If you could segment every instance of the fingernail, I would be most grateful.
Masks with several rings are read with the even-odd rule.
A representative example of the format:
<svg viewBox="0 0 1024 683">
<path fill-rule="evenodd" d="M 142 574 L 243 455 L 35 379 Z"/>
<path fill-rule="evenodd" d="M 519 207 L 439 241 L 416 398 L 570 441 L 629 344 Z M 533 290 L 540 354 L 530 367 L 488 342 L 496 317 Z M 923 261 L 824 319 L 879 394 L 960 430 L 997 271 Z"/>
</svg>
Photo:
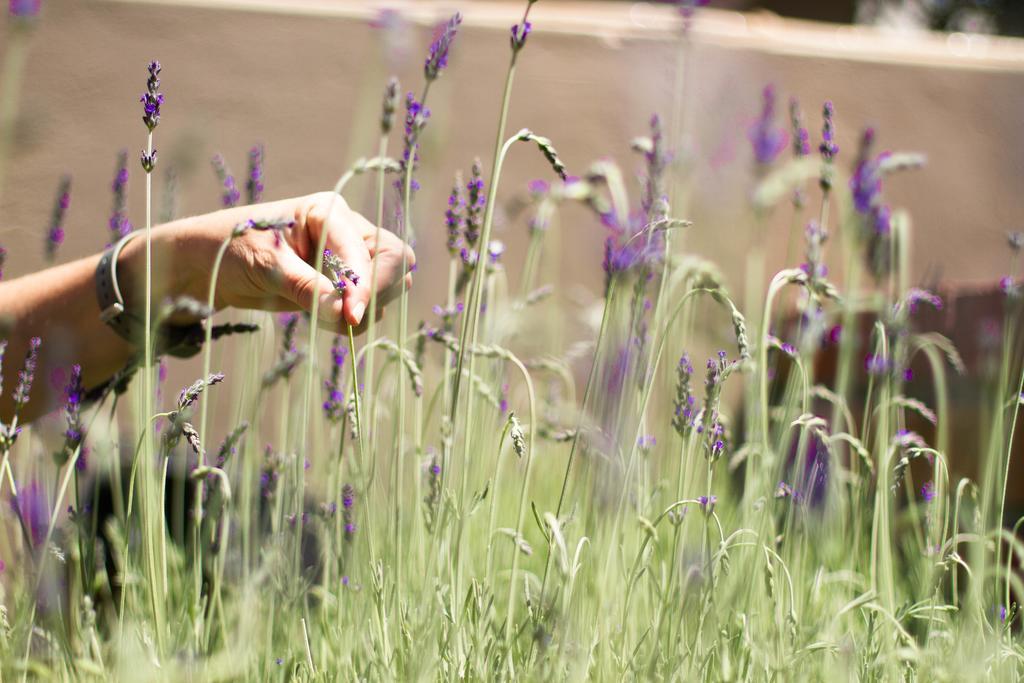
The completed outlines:
<svg viewBox="0 0 1024 683">
<path fill-rule="evenodd" d="M 364 303 L 360 302 L 354 305 L 353 311 L 353 315 L 355 319 L 357 324 L 361 322 L 364 312 L 366 307 Z"/>
</svg>

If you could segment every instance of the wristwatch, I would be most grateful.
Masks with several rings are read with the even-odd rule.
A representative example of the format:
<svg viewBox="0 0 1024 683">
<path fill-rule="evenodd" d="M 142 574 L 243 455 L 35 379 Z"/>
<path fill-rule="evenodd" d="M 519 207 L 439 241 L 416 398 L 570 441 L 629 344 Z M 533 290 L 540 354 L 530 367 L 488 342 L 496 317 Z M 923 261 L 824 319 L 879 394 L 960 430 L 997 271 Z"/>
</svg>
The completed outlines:
<svg viewBox="0 0 1024 683">
<path fill-rule="evenodd" d="M 142 231 L 133 231 L 124 236 L 103 253 L 95 271 L 96 291 L 100 311 L 100 319 L 113 329 L 118 335 L 138 347 L 142 347 L 144 342 L 144 321 L 138 316 L 127 310 L 117 277 L 117 261 L 122 250 L 129 241 L 140 235 Z M 182 358 L 194 356 L 200 349 L 203 337 L 203 328 L 200 323 L 182 326 L 154 325 L 152 335 L 155 357 L 166 354 Z"/>
</svg>

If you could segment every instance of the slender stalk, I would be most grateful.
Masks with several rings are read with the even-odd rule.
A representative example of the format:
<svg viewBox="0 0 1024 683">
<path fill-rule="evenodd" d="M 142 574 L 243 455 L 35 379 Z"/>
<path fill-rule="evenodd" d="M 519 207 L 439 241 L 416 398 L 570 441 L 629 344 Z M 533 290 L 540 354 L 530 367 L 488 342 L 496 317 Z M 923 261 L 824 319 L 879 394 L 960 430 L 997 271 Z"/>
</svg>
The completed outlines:
<svg viewBox="0 0 1024 683">
<path fill-rule="evenodd" d="M 534 456 L 534 444 L 536 429 L 536 404 L 534 388 L 529 372 L 523 364 L 514 354 L 508 353 L 507 357 L 516 366 L 523 378 L 527 391 L 528 396 L 530 421 L 526 461 L 521 488 L 517 515 L 516 530 L 517 537 L 522 535 Z M 511 635 L 514 622 L 515 606 L 514 595 L 521 552 L 516 547 L 513 552 L 513 559 L 509 584 L 505 633 L 506 646 L 510 651 L 512 647 Z"/>
<path fill-rule="evenodd" d="M 223 240 L 216 254 L 211 274 L 206 307 L 211 314 L 203 320 L 204 328 L 203 365 L 201 381 L 206 382 L 210 376 L 212 353 L 212 312 L 214 308 L 216 288 L 224 255 L 235 237 L 233 233 Z M 193 503 L 193 555 L 194 591 L 193 606 L 194 614 L 200 614 L 202 597 L 202 545 L 201 541 L 202 513 L 202 497 L 197 490 Z M 209 394 L 200 400 L 200 424 L 199 433 L 202 446 L 197 455 L 198 467 L 205 467 L 206 438 Z"/>
<path fill-rule="evenodd" d="M 453 384 L 449 414 L 449 423 L 454 437 L 457 428 L 456 419 L 467 343 L 471 346 L 476 345 L 478 309 L 478 303 L 482 295 L 484 268 L 480 267 L 474 271 L 469 287 L 469 294 L 464 311 L 463 324 L 459 339 L 460 344 Z M 502 160 L 511 142 L 504 140 L 512 88 L 514 80 L 517 51 L 513 51 L 505 82 L 499 120 L 483 227 L 479 243 L 484 250 L 489 242 L 493 218 L 494 204 Z M 442 451 L 442 479 L 446 477 L 449 454 Z M 471 422 L 472 399 L 470 400 L 466 419 L 467 431 Z M 469 372 L 472 377 L 474 365 L 474 357 L 471 353 Z M 464 448 L 468 449 L 468 437 Z"/>
<path fill-rule="evenodd" d="M 157 579 L 163 573 L 158 571 L 157 564 L 162 562 L 163 558 L 157 558 L 154 535 L 165 532 L 161 516 L 158 522 L 157 516 L 162 514 L 162 505 L 159 510 L 155 509 L 153 498 L 154 474 L 154 448 L 152 428 L 149 418 L 154 412 L 152 313 L 152 173 L 146 172 L 146 238 L 145 259 L 146 269 L 144 295 L 144 347 L 142 417 L 144 433 L 143 465 L 142 472 L 145 495 L 142 519 L 145 553 L 145 561 L 154 618 L 154 628 L 158 653 L 164 653 L 163 582 Z M 153 150 L 153 132 L 149 131 L 147 138 L 147 154 L 152 158 Z"/>
<path fill-rule="evenodd" d="M 368 437 L 368 452 L 374 458 L 376 451 L 376 421 L 373 417 L 375 404 L 374 364 L 375 354 L 370 353 L 366 360 L 365 405 L 370 406 L 369 432 Z M 377 340 L 377 301 L 378 255 L 376 251 L 372 259 L 371 272 L 371 288 L 367 330 L 366 343 L 371 344 Z M 374 244 L 379 246 L 384 216 L 385 169 L 382 164 L 377 173 L 377 183 L 375 223 L 376 227 Z M 379 139 L 378 146 L 378 158 L 386 158 L 388 143 L 388 134 L 382 134 Z"/>
</svg>

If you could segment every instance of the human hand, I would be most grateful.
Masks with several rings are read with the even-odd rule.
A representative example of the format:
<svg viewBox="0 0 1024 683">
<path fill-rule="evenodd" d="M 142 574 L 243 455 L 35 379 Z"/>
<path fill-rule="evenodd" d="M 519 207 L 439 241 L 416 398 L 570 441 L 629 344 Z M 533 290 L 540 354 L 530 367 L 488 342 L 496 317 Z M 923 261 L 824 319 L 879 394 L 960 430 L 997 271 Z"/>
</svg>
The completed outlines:
<svg viewBox="0 0 1024 683">
<path fill-rule="evenodd" d="M 210 276 L 217 251 L 236 226 L 249 220 L 291 220 L 290 226 L 278 231 L 250 229 L 231 240 L 223 258 L 214 297 L 215 309 L 230 307 L 276 311 L 311 310 L 315 297 L 319 299 L 319 316 L 323 326 L 337 330 L 349 324 L 361 331 L 368 317 L 364 315 L 371 301 L 372 259 L 377 256 L 377 305 L 379 310 L 411 284 L 415 255 L 394 233 L 378 229 L 333 192 L 321 192 L 306 196 L 245 207 L 238 207 L 175 222 L 154 229 L 154 301 L 185 294 L 205 303 L 208 297 Z M 137 283 L 124 293 L 129 310 L 141 311 L 145 262 L 145 239 L 135 238 L 125 246 L 117 265 L 122 278 Z M 358 277 L 358 283 L 348 281 L 340 296 L 328 277 L 315 271 L 316 249 L 326 230 L 325 246 L 352 268 Z"/>
</svg>

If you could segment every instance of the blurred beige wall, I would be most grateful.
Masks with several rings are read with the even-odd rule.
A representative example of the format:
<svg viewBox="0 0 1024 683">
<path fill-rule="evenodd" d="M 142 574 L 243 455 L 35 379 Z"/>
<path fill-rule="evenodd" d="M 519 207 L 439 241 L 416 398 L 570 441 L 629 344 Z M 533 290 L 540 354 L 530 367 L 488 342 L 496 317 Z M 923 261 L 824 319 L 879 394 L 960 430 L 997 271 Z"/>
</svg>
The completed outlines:
<svg viewBox="0 0 1024 683">
<path fill-rule="evenodd" d="M 243 177 L 248 146 L 258 140 L 267 146 L 267 199 L 328 188 L 352 159 L 372 153 L 381 87 L 389 73 L 398 72 L 406 89 L 421 89 L 421 66 L 432 25 L 457 8 L 466 16 L 447 72 L 431 93 L 432 119 L 425 135 L 415 219 L 420 263 L 415 302 L 422 310 L 442 297 L 444 272 L 443 210 L 453 171 L 480 155 L 489 165 L 502 80 L 508 57 L 507 29 L 523 11 L 521 2 L 348 2 L 325 0 L 224 0 L 158 1 L 48 0 L 32 42 L 12 159 L 0 206 L 0 243 L 8 249 L 7 278 L 41 267 L 43 237 L 58 177 L 68 171 L 75 178 L 62 258 L 84 255 L 104 246 L 116 152 L 124 146 L 132 151 L 131 213 L 136 226 L 142 222 L 144 195 L 136 154 L 145 141 L 138 100 L 148 59 L 161 59 L 166 103 L 156 138 L 161 170 L 173 162 L 181 169 L 180 210 L 188 214 L 217 208 L 219 188 L 207 161 L 218 150 Z M 686 215 L 696 221 L 686 246 L 721 263 L 735 290 L 742 291 L 752 161 L 745 135 L 765 83 L 774 83 L 780 92 L 780 122 L 785 123 L 785 99 L 800 97 L 815 145 L 819 134 L 819 106 L 827 97 L 836 103 L 842 166 L 852 163 L 859 129 L 868 122 L 878 128 L 881 148 L 925 152 L 928 168 L 892 179 L 886 187 L 889 201 L 912 211 L 915 233 L 914 272 L 958 283 L 993 281 L 1007 268 L 1004 231 L 1024 224 L 1024 42 L 960 36 L 882 34 L 863 29 L 785 21 L 772 17 L 707 11 L 694 27 L 685 118 L 692 124 L 692 200 Z M 541 1 L 533 9 L 534 32 L 522 54 L 508 131 L 526 126 L 553 139 L 572 172 L 581 173 L 595 157 L 618 159 L 630 179 L 639 164 L 628 143 L 644 131 L 651 112 L 670 112 L 676 59 L 677 20 L 671 8 L 644 4 Z M 569 211 L 560 226 L 562 250 L 548 252 L 563 283 L 578 283 L 599 295 L 603 228 L 582 211 Z M 551 175 L 539 155 L 524 148 L 514 151 L 503 180 L 502 201 L 523 193 L 527 180 Z M 515 275 L 525 242 L 525 221 L 498 217 L 497 236 L 509 243 L 509 265 Z M 774 266 L 781 266 L 790 213 L 785 206 L 774 214 L 766 240 L 775 247 Z M 393 30 L 369 27 L 369 20 L 384 6 L 398 8 L 409 22 Z M 357 207 L 369 206 L 368 188 L 356 185 L 350 199 Z"/>
</svg>

